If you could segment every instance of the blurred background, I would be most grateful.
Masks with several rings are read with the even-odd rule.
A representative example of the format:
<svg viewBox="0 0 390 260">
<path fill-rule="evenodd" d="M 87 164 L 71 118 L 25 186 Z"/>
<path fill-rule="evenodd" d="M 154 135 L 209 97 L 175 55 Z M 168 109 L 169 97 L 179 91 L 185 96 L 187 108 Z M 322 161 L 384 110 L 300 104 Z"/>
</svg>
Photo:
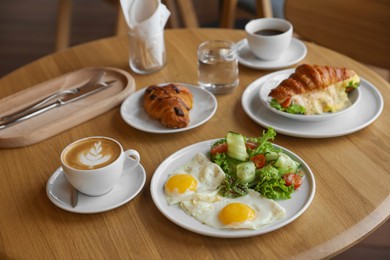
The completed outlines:
<svg viewBox="0 0 390 260">
<path fill-rule="evenodd" d="M 24 65 L 56 51 L 57 20 L 58 14 L 59 0 L 0 0 L 0 78 Z M 102 38 L 114 36 L 117 30 L 118 4 L 116 0 L 72 0 L 72 11 L 70 29 L 71 27 L 69 47 Z M 388 220 L 383 226 L 361 242 L 345 252 L 333 259 L 390 259 L 390 224 Z M 199 27 L 220 27 L 222 1 L 214 0 L 184 0 L 193 5 Z M 249 20 L 257 17 L 255 0 L 239 0 L 232 27 L 242 29 Z M 273 16 L 283 18 L 283 8 L 284 0 L 271 0 Z M 389 72 L 379 70 L 379 74 L 389 81 Z M 183 26 L 183 19 L 179 18 L 179 22 L 176 26 Z"/>
<path fill-rule="evenodd" d="M 0 0 L 0 77 L 26 64 L 55 51 L 56 41 L 58 8 L 60 0 Z M 70 43 L 70 47 L 76 45 L 101 38 L 115 36 L 116 30 L 118 13 L 117 0 L 72 0 Z M 200 27 L 219 27 L 221 4 L 219 0 L 194 0 L 193 4 Z M 240 0 L 238 9 L 236 15 L 237 19 L 235 22 L 235 28 L 243 28 L 246 22 L 251 19 L 256 17 L 255 5 L 255 1 L 249 0 Z M 281 6 L 284 0 L 275 0 L 274 3 Z M 179 22 L 178 26 L 184 26 L 179 16 Z M 281 11 L 276 11 L 275 15 L 280 15 Z"/>
</svg>

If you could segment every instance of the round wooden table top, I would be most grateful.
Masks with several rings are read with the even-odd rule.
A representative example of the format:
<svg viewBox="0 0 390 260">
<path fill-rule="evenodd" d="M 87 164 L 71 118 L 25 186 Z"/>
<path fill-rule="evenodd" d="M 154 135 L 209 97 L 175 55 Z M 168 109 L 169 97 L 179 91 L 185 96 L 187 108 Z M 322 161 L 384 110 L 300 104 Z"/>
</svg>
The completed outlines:
<svg viewBox="0 0 390 260">
<path fill-rule="evenodd" d="M 240 85 L 232 94 L 217 96 L 218 108 L 214 116 L 206 123 L 189 131 L 167 134 L 147 133 L 131 127 L 121 118 L 119 106 L 83 123 L 41 142 L 22 148 L 0 149 L 0 231 L 0 258 L 22 259 L 33 258 L 84 259 L 131 258 L 150 259 L 167 258 L 174 259 L 183 258 L 212 259 L 216 258 L 311 259 L 332 257 L 354 245 L 371 233 L 388 219 L 390 214 L 390 177 L 389 173 L 390 149 L 390 108 L 385 105 L 382 114 L 371 124 L 355 133 L 331 138 L 304 138 L 278 134 L 274 142 L 296 153 L 309 165 L 315 175 L 316 189 L 314 198 L 308 209 L 298 218 L 284 227 L 266 234 L 243 238 L 218 238 L 201 235 L 179 227 L 160 212 L 152 200 L 150 189 L 151 179 L 156 169 L 164 159 L 183 147 L 206 140 L 224 137 L 229 129 L 249 136 L 259 136 L 265 128 L 253 121 L 245 112 L 241 103 L 241 96 L 249 84 L 272 71 L 256 70 L 240 66 Z M 60 166 L 60 153 L 67 144 L 82 137 L 95 135 L 111 136 L 122 143 L 124 147 L 138 150 L 141 155 L 141 162 L 146 172 L 146 184 L 138 196 L 122 206 L 109 211 L 93 214 L 81 214 L 69 212 L 56 206 L 48 199 L 45 188 L 49 178 Z M 184 82 L 197 84 L 197 46 L 203 41 L 213 39 L 223 39 L 237 42 L 245 37 L 244 31 L 216 29 L 181 29 L 177 30 L 166 30 L 167 64 L 162 70 L 150 75 L 137 75 L 129 70 L 127 37 L 113 37 L 84 44 L 44 57 L 9 74 L 0 80 L 0 99 L 40 83 L 79 69 L 99 66 L 120 68 L 129 72 L 134 77 L 137 90 L 156 83 L 169 82 Z M 365 66 L 343 55 L 311 43 L 305 43 L 308 49 L 307 55 L 301 63 L 347 67 L 356 71 L 360 76 L 373 84 L 381 93 L 386 104 L 390 102 L 390 84 Z"/>
</svg>

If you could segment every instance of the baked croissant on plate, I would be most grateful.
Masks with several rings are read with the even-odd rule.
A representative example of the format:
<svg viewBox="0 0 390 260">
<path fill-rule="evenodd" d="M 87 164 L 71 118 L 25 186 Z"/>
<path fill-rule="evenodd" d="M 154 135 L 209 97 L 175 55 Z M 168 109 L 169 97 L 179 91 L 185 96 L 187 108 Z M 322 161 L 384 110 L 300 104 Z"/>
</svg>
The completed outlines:
<svg viewBox="0 0 390 260">
<path fill-rule="evenodd" d="M 153 118 L 159 120 L 161 124 L 168 128 L 183 128 L 189 125 L 190 119 L 189 112 L 193 105 L 193 96 L 191 92 L 186 88 L 178 84 L 167 84 L 169 85 L 160 86 L 154 85 L 150 86 L 145 90 L 144 97 L 144 108 L 149 115 Z"/>
<path fill-rule="evenodd" d="M 327 66 L 323 66 L 303 64 L 297 67 L 294 73 L 284 80 L 275 88 L 270 91 L 269 96 L 273 98 L 270 105 L 276 108 L 290 113 L 315 114 L 320 114 L 326 112 L 336 112 L 340 110 L 350 103 L 348 97 L 348 93 L 358 87 L 360 83 L 360 78 L 354 71 L 346 68 L 340 68 Z"/>
</svg>

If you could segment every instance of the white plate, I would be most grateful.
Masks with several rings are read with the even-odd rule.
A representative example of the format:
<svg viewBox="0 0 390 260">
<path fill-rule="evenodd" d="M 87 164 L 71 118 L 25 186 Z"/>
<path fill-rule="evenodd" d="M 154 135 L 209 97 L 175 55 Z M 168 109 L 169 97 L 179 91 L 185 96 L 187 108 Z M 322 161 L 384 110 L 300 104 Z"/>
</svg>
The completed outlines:
<svg viewBox="0 0 390 260">
<path fill-rule="evenodd" d="M 184 128 L 172 129 L 164 127 L 158 120 L 152 118 L 145 112 L 143 104 L 143 99 L 145 88 L 139 90 L 128 97 L 123 103 L 121 107 L 121 115 L 126 123 L 135 128 L 146 132 L 163 134 L 164 133 L 171 133 L 180 132 L 192 129 L 205 123 L 215 114 L 217 107 L 217 101 L 214 95 L 206 90 L 191 84 L 183 83 L 177 83 L 189 89 L 193 95 L 193 107 L 190 111 L 190 125 Z M 169 83 L 165 83 L 157 85 L 161 86 Z"/>
<path fill-rule="evenodd" d="M 277 60 L 271 61 L 262 60 L 254 56 L 250 50 L 246 39 L 241 40 L 237 43 L 238 53 L 238 59 L 239 63 L 250 68 L 256 69 L 269 70 L 279 69 L 294 65 L 304 59 L 307 53 L 307 48 L 303 42 L 293 37 L 291 43 L 285 54 L 281 58 Z"/>
<path fill-rule="evenodd" d="M 357 131 L 367 126 L 377 119 L 383 109 L 384 104 L 383 99 L 379 91 L 369 82 L 361 77 L 360 87 L 359 85 L 360 97 L 354 108 L 335 118 L 326 121 L 316 122 L 297 122 L 296 120 L 290 119 L 272 112 L 261 102 L 258 94 L 263 83 L 275 75 L 271 73 L 254 81 L 247 87 L 242 96 L 241 101 L 244 110 L 249 117 L 257 123 L 265 127 L 271 126 L 279 133 L 291 136 L 310 138 L 326 138 L 346 135 Z"/>
<path fill-rule="evenodd" d="M 71 205 L 71 192 L 72 188 L 70 184 L 67 180 L 61 166 L 56 170 L 49 179 L 46 188 L 47 195 L 52 202 L 52 203 L 61 208 L 68 211 L 78 213 L 95 213 L 107 211 L 118 207 L 126 203 L 135 197 L 142 189 L 146 180 L 146 174 L 143 166 L 139 163 L 130 173 L 126 169 L 127 167 L 125 163 L 125 171 L 117 185 L 108 193 L 101 196 L 91 197 L 79 192 L 78 197 L 78 204 L 74 209 Z"/>
<path fill-rule="evenodd" d="M 270 91 L 275 88 L 279 85 L 281 81 L 288 78 L 291 74 L 295 72 L 295 69 L 287 69 L 289 70 L 284 70 L 272 73 L 273 76 L 264 82 L 260 89 L 259 94 L 260 99 L 267 108 L 271 111 L 280 115 L 296 120 L 310 122 L 315 122 L 327 120 L 332 119 L 345 113 L 354 107 L 360 97 L 360 92 L 359 88 L 355 89 L 355 90 L 348 94 L 348 97 L 351 103 L 351 104 L 347 106 L 341 110 L 337 112 L 329 113 L 324 113 L 317 115 L 312 115 L 292 114 L 278 110 L 270 106 L 270 102 L 273 98 L 268 96 Z"/>
<path fill-rule="evenodd" d="M 311 170 L 305 162 L 295 154 L 286 149 L 276 145 L 275 146 L 283 149 L 283 151 L 293 159 L 302 164 L 302 169 L 305 174 L 302 186 L 292 194 L 292 198 L 288 200 L 282 200 L 276 201 L 287 210 L 285 218 L 278 220 L 271 224 L 256 230 L 247 230 L 217 229 L 203 224 L 187 214 L 181 209 L 179 205 L 168 205 L 165 198 L 164 191 L 164 186 L 168 176 L 172 171 L 186 162 L 190 161 L 197 153 L 207 154 L 211 146 L 217 139 L 200 142 L 186 147 L 176 152 L 163 161 L 156 170 L 151 181 L 151 193 L 153 201 L 162 214 L 176 224 L 186 229 L 199 234 L 215 237 L 233 238 L 254 236 L 270 232 L 280 228 L 290 223 L 301 215 L 309 206 L 315 194 L 315 181 L 314 176 Z"/>
</svg>

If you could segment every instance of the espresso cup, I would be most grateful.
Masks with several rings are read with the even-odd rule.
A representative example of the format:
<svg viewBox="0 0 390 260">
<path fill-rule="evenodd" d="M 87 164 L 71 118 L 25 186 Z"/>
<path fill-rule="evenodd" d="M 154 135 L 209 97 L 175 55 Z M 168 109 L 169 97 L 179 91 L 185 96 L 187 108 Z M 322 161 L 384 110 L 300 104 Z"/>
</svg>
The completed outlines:
<svg viewBox="0 0 390 260">
<path fill-rule="evenodd" d="M 99 196 L 110 192 L 119 181 L 124 171 L 125 162 L 129 160 L 130 170 L 138 165 L 140 161 L 140 154 L 135 150 L 131 149 L 124 151 L 122 145 L 117 141 L 109 137 L 97 136 L 92 136 L 78 140 L 68 145 L 61 153 L 61 164 L 66 178 L 73 187 L 84 194 L 91 196 Z"/>
<path fill-rule="evenodd" d="M 291 43 L 293 31 L 293 27 L 291 23 L 286 20 L 278 18 L 261 18 L 253 20 L 246 24 L 245 28 L 246 34 L 246 38 L 248 42 L 249 47 L 252 53 L 258 58 L 264 60 L 276 60 L 282 57 L 285 53 Z"/>
</svg>

